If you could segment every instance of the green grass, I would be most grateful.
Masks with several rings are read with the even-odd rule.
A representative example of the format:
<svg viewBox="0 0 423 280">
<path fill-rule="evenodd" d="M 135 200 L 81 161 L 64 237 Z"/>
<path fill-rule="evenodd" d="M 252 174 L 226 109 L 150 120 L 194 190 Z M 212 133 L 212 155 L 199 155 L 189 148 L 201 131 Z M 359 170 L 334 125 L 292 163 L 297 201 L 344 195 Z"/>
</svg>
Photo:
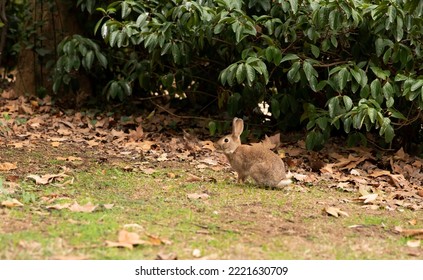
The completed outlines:
<svg viewBox="0 0 423 280">
<path fill-rule="evenodd" d="M 396 225 L 404 225 L 412 218 L 422 221 L 417 213 L 409 211 L 391 213 L 382 209 L 369 212 L 354 204 L 339 204 L 340 208 L 349 213 L 350 217 L 333 218 L 321 212 L 326 205 L 336 204 L 342 198 L 353 198 L 355 194 L 339 192 L 322 187 L 307 187 L 305 191 L 297 191 L 295 187 L 287 190 L 272 190 L 251 185 L 240 185 L 228 181 L 226 174 L 210 171 L 200 172 L 187 168 L 160 168 L 151 176 L 136 171 L 128 173 L 117 167 L 101 165 L 92 167 L 87 171 L 75 171 L 72 175 L 76 178 L 73 184 L 58 187 L 53 184 L 36 187 L 32 181 L 24 180 L 15 194 L 8 195 L 0 194 L 0 202 L 9 197 L 24 201 L 25 206 L 8 209 L 0 208 L 0 259 L 54 259 L 62 256 L 95 259 L 154 259 L 159 252 L 176 253 L 179 259 L 191 259 L 193 249 L 199 249 L 204 257 L 217 259 L 407 259 L 406 239 L 392 233 L 391 229 Z M 117 241 L 118 232 L 129 224 L 136 224 L 143 228 L 139 233 L 142 239 L 149 234 L 171 241 L 171 244 L 154 245 L 140 245 L 132 250 L 106 247 L 106 240 Z M 88 202 L 95 204 L 115 204 L 112 209 L 99 208 L 91 213 L 79 213 L 68 210 L 47 210 L 46 205 L 66 202 L 77 202 L 82 205 Z M 216 181 L 186 182 L 189 172 L 205 178 L 214 177 Z M 204 200 L 187 199 L 189 193 L 208 193 L 210 198 Z M 40 247 L 35 249 L 22 246 L 22 241 L 39 243 Z M 53 195 L 61 199 L 50 203 L 42 199 Z M 363 229 L 351 229 L 347 227 L 356 224 L 363 225 Z M 174 179 L 169 173 L 177 175 Z"/>
</svg>

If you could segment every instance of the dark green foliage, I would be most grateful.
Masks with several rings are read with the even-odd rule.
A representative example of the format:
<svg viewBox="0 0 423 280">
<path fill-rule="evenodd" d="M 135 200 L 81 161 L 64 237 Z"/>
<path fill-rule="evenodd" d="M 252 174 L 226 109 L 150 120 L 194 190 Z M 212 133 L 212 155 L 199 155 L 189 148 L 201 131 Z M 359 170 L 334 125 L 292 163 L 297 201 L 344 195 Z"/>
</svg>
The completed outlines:
<svg viewBox="0 0 423 280">
<path fill-rule="evenodd" d="M 391 0 L 368 1 L 362 0 L 334 1 L 289 0 L 263 1 L 250 0 L 146 1 L 106 1 L 80 0 L 76 3 L 85 12 L 102 14 L 93 31 L 104 40 L 105 45 L 99 46 L 89 39 L 73 36 L 60 44 L 55 83 L 55 91 L 61 83 L 68 84 L 71 72 L 82 68 L 88 71 L 99 65 L 95 71 L 107 70 L 110 74 L 104 82 L 104 92 L 108 98 L 124 98 L 134 93 L 141 94 L 165 90 L 172 96 L 187 97 L 198 106 L 206 105 L 215 99 L 219 108 L 227 111 L 231 115 L 252 115 L 259 103 L 266 102 L 280 129 L 305 126 L 308 130 L 307 147 L 313 149 L 321 148 L 334 130 L 349 133 L 349 143 L 365 142 L 364 133 L 375 131 L 388 144 L 394 139 L 397 128 L 408 126 L 418 127 L 422 120 L 421 113 L 423 106 L 422 40 L 423 28 L 423 1 Z M 211 122 L 210 130 L 214 133 L 218 128 Z"/>
</svg>

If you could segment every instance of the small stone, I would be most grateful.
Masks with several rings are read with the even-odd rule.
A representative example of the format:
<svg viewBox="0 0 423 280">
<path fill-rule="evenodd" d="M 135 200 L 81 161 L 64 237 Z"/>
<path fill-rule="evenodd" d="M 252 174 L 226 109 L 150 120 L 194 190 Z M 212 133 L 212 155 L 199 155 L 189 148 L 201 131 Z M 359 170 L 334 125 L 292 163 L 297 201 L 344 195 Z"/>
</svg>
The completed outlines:
<svg viewBox="0 0 423 280">
<path fill-rule="evenodd" d="M 192 256 L 196 258 L 200 258 L 201 256 L 201 251 L 198 249 L 194 249 L 192 253 Z"/>
</svg>

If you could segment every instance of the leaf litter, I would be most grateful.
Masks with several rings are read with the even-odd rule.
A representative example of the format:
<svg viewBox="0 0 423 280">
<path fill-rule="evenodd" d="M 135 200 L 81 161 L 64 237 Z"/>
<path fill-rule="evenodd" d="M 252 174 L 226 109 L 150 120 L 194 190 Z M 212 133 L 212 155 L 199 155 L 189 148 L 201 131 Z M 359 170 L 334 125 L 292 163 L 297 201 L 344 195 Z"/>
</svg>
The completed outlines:
<svg viewBox="0 0 423 280">
<path fill-rule="evenodd" d="M 118 240 L 114 241 L 106 240 L 106 247 L 114 247 L 132 249 L 136 246 L 142 245 L 151 246 L 169 245 L 173 243 L 167 239 L 164 239 L 154 235 L 149 234 L 144 232 L 141 234 L 134 232 L 128 231 L 125 229 L 123 229 L 118 232 Z"/>
</svg>

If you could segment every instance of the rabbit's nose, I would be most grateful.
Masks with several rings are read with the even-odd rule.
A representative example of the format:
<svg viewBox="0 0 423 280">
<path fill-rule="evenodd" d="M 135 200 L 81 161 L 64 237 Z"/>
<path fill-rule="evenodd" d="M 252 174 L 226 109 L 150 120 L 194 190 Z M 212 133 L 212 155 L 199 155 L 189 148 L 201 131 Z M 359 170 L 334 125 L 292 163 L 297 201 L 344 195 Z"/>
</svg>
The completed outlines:
<svg viewBox="0 0 423 280">
<path fill-rule="evenodd" d="M 219 143 L 218 142 L 214 142 L 213 145 L 215 149 L 220 150 L 221 150 L 221 147 Z"/>
</svg>

